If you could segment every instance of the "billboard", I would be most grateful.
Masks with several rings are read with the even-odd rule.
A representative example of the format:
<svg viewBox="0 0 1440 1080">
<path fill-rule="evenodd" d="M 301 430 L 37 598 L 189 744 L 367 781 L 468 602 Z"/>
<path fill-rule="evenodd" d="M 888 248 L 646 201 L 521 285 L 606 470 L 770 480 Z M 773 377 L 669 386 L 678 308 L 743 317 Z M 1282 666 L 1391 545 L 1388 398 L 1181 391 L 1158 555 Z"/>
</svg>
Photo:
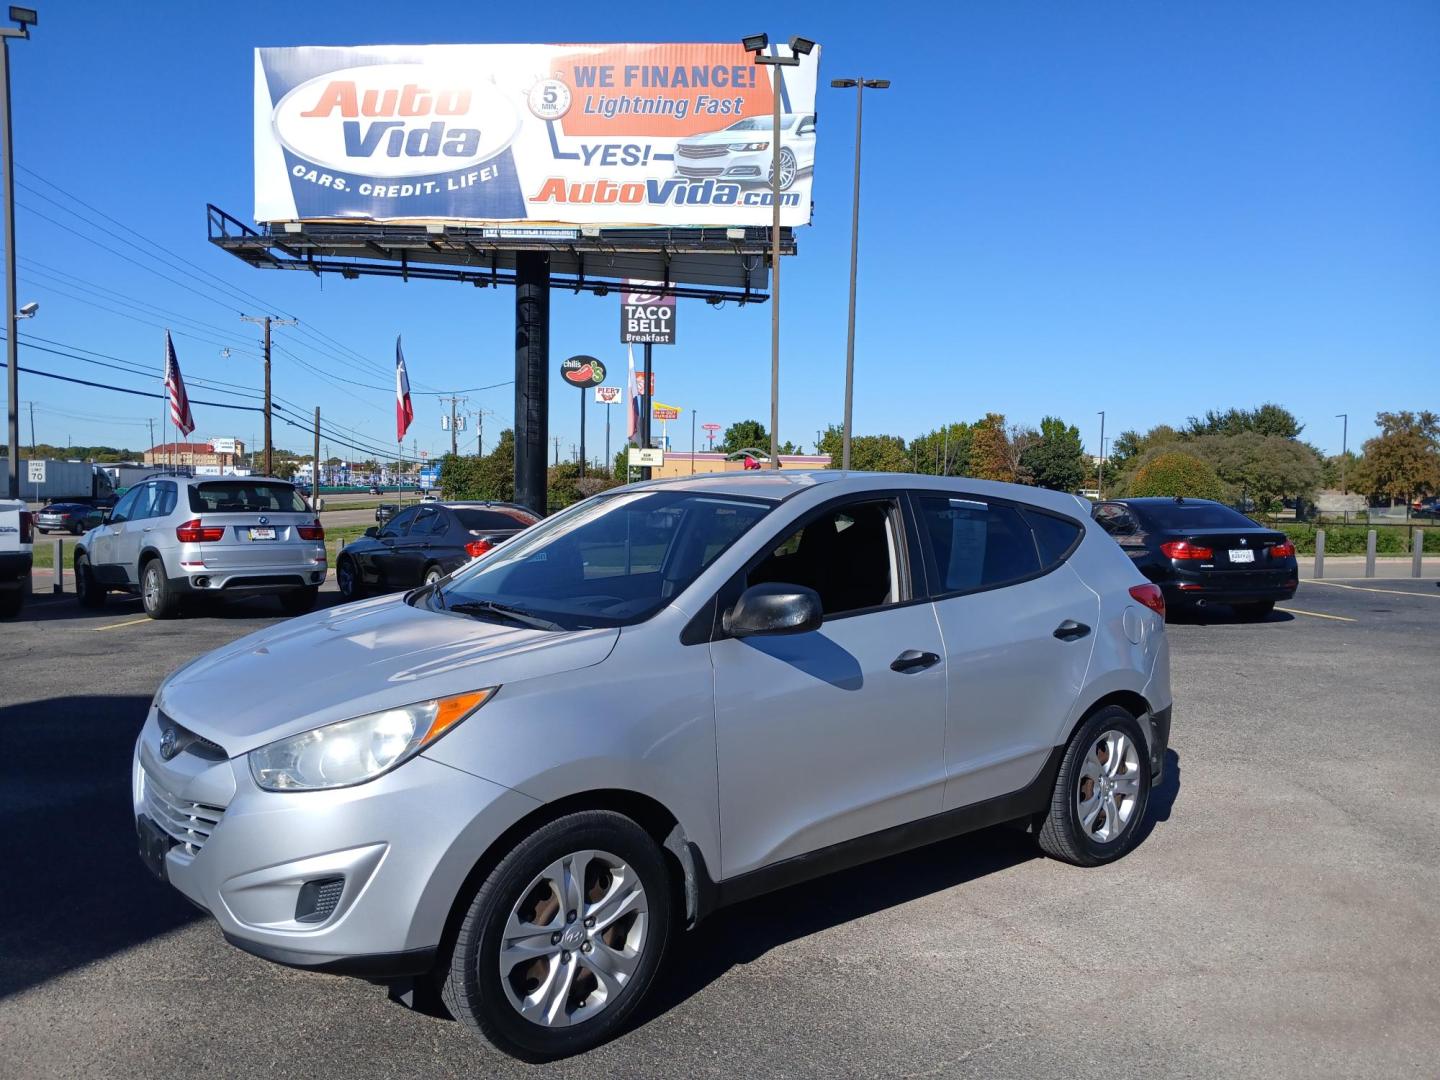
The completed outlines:
<svg viewBox="0 0 1440 1080">
<path fill-rule="evenodd" d="M 676 300 L 674 296 L 660 292 L 665 282 L 644 281 L 631 279 L 621 294 L 621 343 L 675 344 L 676 328 Z"/>
<path fill-rule="evenodd" d="M 621 387 L 615 386 L 595 386 L 594 391 L 594 399 L 597 404 L 610 405 L 621 403 L 623 391 Z"/>
<path fill-rule="evenodd" d="M 681 411 L 680 407 L 673 406 L 658 402 L 654 402 L 652 406 L 652 414 L 654 419 L 666 422 L 676 420 L 680 417 Z"/>
<path fill-rule="evenodd" d="M 786 226 L 810 223 L 819 47 L 794 66 L 761 66 L 738 44 L 454 45 L 264 48 L 255 50 L 254 148 L 255 218 L 260 222 L 316 220 L 502 222 L 547 225 L 734 226 L 771 224 L 772 94 L 780 93 L 781 219 Z"/>
<path fill-rule="evenodd" d="M 604 364 L 594 357 L 582 354 L 567 358 L 560 364 L 560 373 L 564 381 L 583 390 L 603 383 L 606 374 Z"/>
</svg>

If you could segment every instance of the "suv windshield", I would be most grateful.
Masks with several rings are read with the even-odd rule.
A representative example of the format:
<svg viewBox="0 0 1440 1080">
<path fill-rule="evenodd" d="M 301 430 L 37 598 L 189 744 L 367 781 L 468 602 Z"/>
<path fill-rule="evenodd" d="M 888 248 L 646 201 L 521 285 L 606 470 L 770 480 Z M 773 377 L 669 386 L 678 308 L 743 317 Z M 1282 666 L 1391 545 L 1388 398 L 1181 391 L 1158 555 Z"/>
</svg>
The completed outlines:
<svg viewBox="0 0 1440 1080">
<path fill-rule="evenodd" d="M 1186 501 L 1176 502 L 1130 504 L 1130 508 L 1135 511 L 1153 528 L 1168 530 L 1222 529 L 1253 529 L 1259 527 L 1257 523 L 1234 510 L 1221 504 L 1209 502 Z"/>
<path fill-rule="evenodd" d="M 427 602 L 433 607 L 466 610 L 481 617 L 505 618 L 499 607 L 570 630 L 628 625 L 650 617 L 684 589 L 718 556 L 771 510 L 773 503 L 757 499 L 703 495 L 691 492 L 636 491 L 595 497 L 541 523 L 464 571 Z"/>
<path fill-rule="evenodd" d="M 291 484 L 269 481 L 227 480 L 204 482 L 189 487 L 189 504 L 191 512 L 247 512 L 270 511 L 304 513 L 308 510 L 302 498 Z"/>
</svg>

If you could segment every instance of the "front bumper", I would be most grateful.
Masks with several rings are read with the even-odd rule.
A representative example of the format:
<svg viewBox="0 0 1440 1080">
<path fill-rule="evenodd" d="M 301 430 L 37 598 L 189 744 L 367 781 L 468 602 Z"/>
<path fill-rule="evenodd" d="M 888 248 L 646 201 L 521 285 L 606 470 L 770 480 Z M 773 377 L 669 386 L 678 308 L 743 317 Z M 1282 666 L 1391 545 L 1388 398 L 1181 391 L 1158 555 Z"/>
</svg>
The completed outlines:
<svg viewBox="0 0 1440 1080">
<path fill-rule="evenodd" d="M 453 903 L 475 863 L 496 837 L 540 804 L 526 796 L 422 756 L 369 783 L 330 791 L 279 793 L 261 791 L 252 781 L 245 755 L 224 761 L 183 750 L 167 762 L 159 756 L 160 724 L 153 708 L 138 739 L 133 764 L 133 803 L 136 817 L 154 820 L 173 842 L 159 865 L 169 883 L 216 919 L 228 941 L 254 954 L 292 966 L 379 978 L 408 974 L 432 961 Z M 316 912 L 315 895 L 322 886 L 328 899 Z"/>
</svg>

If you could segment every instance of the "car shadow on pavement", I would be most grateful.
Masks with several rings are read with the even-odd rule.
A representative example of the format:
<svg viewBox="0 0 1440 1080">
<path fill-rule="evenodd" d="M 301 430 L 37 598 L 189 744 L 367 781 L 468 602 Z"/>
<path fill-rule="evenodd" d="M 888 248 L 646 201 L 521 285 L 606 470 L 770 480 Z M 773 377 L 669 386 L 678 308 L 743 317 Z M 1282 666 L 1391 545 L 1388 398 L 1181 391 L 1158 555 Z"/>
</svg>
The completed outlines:
<svg viewBox="0 0 1440 1080">
<path fill-rule="evenodd" d="M 1275 623 L 1286 623 L 1295 621 L 1295 615 L 1277 608 L 1262 618 L 1247 617 L 1240 614 L 1227 604 L 1217 604 L 1203 608 L 1190 608 L 1172 609 L 1167 615 L 1167 624 L 1180 625 L 1261 625 Z"/>
<path fill-rule="evenodd" d="M 1013 825 L 989 828 L 820 878 L 720 910 L 690 933 L 681 933 L 671 942 L 672 956 L 651 998 L 641 1006 L 631 1027 L 638 1027 L 678 1006 L 738 965 L 752 963 L 777 946 L 1042 857 L 1033 837 Z M 1181 774 L 1178 753 L 1167 749 L 1163 781 L 1152 790 L 1148 810 L 1136 843 L 1143 843 L 1158 824 L 1169 820 L 1179 794 Z"/>
<path fill-rule="evenodd" d="M 0 735 L 6 750 L 0 757 L 0 866 L 5 867 L 0 893 L 0 999 L 166 933 L 203 916 L 176 891 L 153 879 L 137 857 L 130 783 L 132 748 L 149 708 L 149 697 L 137 695 L 75 695 L 0 707 Z"/>
<path fill-rule="evenodd" d="M 108 597 L 104 607 L 88 608 L 81 605 L 73 595 L 31 598 L 16 619 L 6 621 L 6 625 L 70 621 L 87 621 L 99 623 L 144 617 L 144 610 L 139 597 L 115 594 Z M 253 596 L 241 599 L 197 598 L 189 600 L 175 619 L 165 621 L 172 625 L 183 625 L 186 621 L 198 619 L 216 619 L 228 621 L 289 618 L 273 596 Z M 313 610 L 322 610 L 346 602 L 338 592 L 321 592 Z"/>
</svg>

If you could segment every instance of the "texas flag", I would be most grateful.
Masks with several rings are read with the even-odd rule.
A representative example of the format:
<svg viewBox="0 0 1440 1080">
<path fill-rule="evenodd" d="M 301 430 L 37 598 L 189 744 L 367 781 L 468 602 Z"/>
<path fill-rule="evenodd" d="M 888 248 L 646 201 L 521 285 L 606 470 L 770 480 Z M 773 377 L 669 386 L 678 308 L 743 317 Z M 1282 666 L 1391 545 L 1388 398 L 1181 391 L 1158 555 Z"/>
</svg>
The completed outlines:
<svg viewBox="0 0 1440 1080">
<path fill-rule="evenodd" d="M 413 421 L 414 415 L 406 366 L 401 347 L 401 338 L 397 334 L 396 359 L 396 406 L 397 442 L 403 441 L 404 434 Z"/>
</svg>

